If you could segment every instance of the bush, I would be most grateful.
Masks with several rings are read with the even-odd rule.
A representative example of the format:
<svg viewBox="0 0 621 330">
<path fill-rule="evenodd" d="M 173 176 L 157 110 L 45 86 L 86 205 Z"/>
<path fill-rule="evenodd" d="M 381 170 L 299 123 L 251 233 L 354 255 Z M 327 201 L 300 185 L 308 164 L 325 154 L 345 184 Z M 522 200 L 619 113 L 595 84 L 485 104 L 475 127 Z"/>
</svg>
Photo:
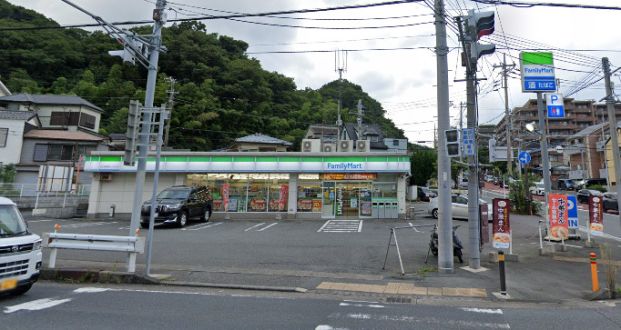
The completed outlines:
<svg viewBox="0 0 621 330">
<path fill-rule="evenodd" d="M 586 189 L 596 190 L 601 192 L 603 193 L 607 192 L 607 187 L 600 185 L 589 185 L 591 186 L 587 186 Z"/>
<path fill-rule="evenodd" d="M 525 175 L 521 175 L 517 181 L 511 183 L 509 189 L 510 189 L 509 196 L 511 203 L 513 211 L 519 214 L 537 214 L 540 212 L 540 208 L 539 204 L 530 198 L 529 186 L 526 185 L 525 179 L 526 179 Z M 529 177 L 529 179 L 534 179 L 534 177 Z M 533 183 L 535 181 L 529 181 L 529 183 Z"/>
</svg>

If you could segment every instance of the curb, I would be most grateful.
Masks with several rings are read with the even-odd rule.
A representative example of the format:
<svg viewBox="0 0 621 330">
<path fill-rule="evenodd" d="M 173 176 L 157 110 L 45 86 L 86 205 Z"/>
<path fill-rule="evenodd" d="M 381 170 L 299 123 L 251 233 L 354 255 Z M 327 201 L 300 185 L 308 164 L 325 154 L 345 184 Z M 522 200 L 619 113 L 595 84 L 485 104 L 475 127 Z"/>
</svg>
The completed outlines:
<svg viewBox="0 0 621 330">
<path fill-rule="evenodd" d="M 164 281 L 160 281 L 156 284 L 174 286 L 194 287 L 209 288 L 232 289 L 240 290 L 263 291 L 283 292 L 306 293 L 308 289 L 297 287 L 287 287 L 271 286 L 249 285 L 227 284 L 208 283 L 194 282 L 186 282 Z"/>
<path fill-rule="evenodd" d="M 42 269 L 40 273 L 40 279 L 67 282 L 105 283 L 118 284 L 158 284 L 159 282 L 151 278 L 131 273 L 100 270 L 66 269 Z"/>
</svg>

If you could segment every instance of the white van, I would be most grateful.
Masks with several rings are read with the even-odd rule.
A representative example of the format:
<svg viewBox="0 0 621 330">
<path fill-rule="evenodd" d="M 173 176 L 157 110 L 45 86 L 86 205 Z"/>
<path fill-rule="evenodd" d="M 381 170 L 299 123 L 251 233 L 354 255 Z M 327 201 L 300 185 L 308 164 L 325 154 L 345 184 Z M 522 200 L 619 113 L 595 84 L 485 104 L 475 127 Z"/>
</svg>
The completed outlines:
<svg viewBox="0 0 621 330">
<path fill-rule="evenodd" d="M 29 290 L 34 283 L 38 280 L 42 263 L 41 238 L 37 235 L 29 232 L 25 223 L 15 203 L 7 198 L 0 197 L 0 294 L 10 293 L 11 294 L 22 294 Z"/>
</svg>

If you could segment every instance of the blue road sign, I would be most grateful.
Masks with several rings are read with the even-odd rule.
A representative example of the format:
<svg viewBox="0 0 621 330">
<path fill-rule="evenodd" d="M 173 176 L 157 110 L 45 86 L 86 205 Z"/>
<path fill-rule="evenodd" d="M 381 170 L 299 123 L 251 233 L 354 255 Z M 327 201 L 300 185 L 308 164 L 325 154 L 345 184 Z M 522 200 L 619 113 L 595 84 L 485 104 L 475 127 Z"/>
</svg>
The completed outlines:
<svg viewBox="0 0 621 330">
<path fill-rule="evenodd" d="M 475 136 L 473 128 L 466 128 L 462 130 L 462 142 L 463 154 L 466 156 L 474 156 L 475 152 L 474 151 Z"/>
<path fill-rule="evenodd" d="M 579 225 L 578 224 L 578 208 L 577 199 L 575 195 L 569 195 L 567 196 L 568 204 L 568 227 L 571 229 L 578 229 Z"/>
<path fill-rule="evenodd" d="M 521 151 L 519 154 L 518 158 L 521 164 L 526 164 L 530 163 L 532 159 L 529 153 L 525 151 Z"/>
<path fill-rule="evenodd" d="M 565 118 L 565 113 L 563 95 L 555 93 L 550 94 L 546 94 L 546 100 L 547 112 L 548 118 Z"/>
</svg>

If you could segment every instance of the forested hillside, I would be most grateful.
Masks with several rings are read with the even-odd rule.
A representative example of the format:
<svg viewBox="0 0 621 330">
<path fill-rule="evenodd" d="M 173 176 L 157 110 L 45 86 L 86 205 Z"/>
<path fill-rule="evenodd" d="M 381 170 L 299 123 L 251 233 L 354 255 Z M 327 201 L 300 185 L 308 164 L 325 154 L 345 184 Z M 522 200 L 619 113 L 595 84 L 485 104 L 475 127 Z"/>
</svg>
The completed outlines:
<svg viewBox="0 0 621 330">
<path fill-rule="evenodd" d="M 281 74 L 264 70 L 258 60 L 246 56 L 248 43 L 210 32 L 202 22 L 185 22 L 163 28 L 163 43 L 169 50 L 160 56 L 160 70 L 155 100 L 156 105 L 166 102 L 168 85 L 166 78 L 173 77 L 177 80 L 174 110 L 171 123 L 170 144 L 175 147 L 197 150 L 209 150 L 229 145 L 234 138 L 258 132 L 299 143 L 309 124 L 322 123 L 332 124 L 336 122 L 338 89 L 342 90 L 345 121 L 354 121 L 349 109 L 354 109 L 359 98 L 366 107 L 365 122 L 380 124 L 390 137 L 403 137 L 403 131 L 396 128 L 393 122 L 385 118 L 381 104 L 365 93 L 361 87 L 345 80 L 341 82 L 333 81 L 316 90 L 309 89 L 299 90 L 292 79 Z M 12 92 L 74 94 L 82 97 L 104 109 L 101 133 L 124 132 L 129 99 L 144 100 L 144 87 L 146 83 L 146 70 L 139 65 L 122 64 L 120 58 L 108 56 L 107 51 L 121 48 L 115 41 L 102 32 L 90 32 L 79 29 L 39 29 L 2 32 L 2 28 L 54 26 L 59 24 L 33 11 L 12 5 L 4 0 L 0 0 L 0 78 Z M 152 27 L 145 26 L 135 29 L 138 33 L 149 34 Z"/>
</svg>

